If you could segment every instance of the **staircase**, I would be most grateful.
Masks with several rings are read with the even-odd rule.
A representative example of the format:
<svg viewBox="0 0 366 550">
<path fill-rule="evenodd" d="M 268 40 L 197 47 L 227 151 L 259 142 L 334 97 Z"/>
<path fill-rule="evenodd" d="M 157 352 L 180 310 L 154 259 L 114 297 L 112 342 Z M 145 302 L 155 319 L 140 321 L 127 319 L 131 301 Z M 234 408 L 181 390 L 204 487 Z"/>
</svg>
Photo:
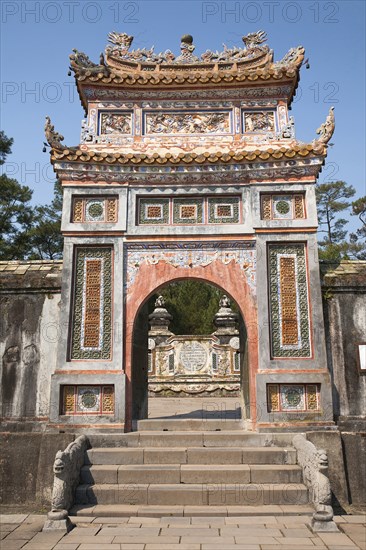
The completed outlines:
<svg viewBox="0 0 366 550">
<path fill-rule="evenodd" d="M 71 513 L 78 515 L 112 516 L 125 515 L 161 516 L 168 515 L 188 515 L 199 511 L 203 515 L 231 515 L 235 512 L 242 514 L 312 514 L 313 508 L 308 503 L 308 490 L 302 482 L 302 470 L 296 463 L 296 450 L 290 447 L 293 434 L 268 434 L 243 431 L 242 421 L 227 420 L 143 420 L 138 423 L 138 432 L 118 436 L 109 434 L 89 436 L 92 448 L 86 452 L 85 463 L 81 471 L 81 483 L 77 489 L 75 506 Z"/>
</svg>

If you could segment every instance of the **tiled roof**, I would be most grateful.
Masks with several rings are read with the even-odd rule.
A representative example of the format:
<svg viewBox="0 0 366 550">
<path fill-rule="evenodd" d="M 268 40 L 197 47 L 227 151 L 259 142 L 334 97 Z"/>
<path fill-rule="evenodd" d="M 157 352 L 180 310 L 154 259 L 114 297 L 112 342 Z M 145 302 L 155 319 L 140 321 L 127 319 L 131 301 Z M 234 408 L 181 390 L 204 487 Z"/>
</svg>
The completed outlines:
<svg viewBox="0 0 366 550">
<path fill-rule="evenodd" d="M 340 262 L 320 262 L 320 269 L 322 280 L 322 285 L 325 287 L 339 287 L 356 286 L 361 288 L 366 286 L 366 261 L 362 260 L 343 260 Z"/>
<path fill-rule="evenodd" d="M 190 164 L 217 163 L 216 162 L 228 163 L 230 162 L 272 160 L 299 158 L 307 157 L 311 155 L 318 156 L 326 156 L 326 146 L 317 140 L 309 144 L 298 144 L 290 146 L 268 147 L 264 150 L 259 149 L 251 150 L 236 150 L 197 153 L 193 152 L 182 152 L 176 153 L 167 152 L 164 154 L 154 153 L 150 155 L 143 153 L 122 153 L 106 151 L 98 151 L 84 150 L 77 148 L 51 149 L 51 161 L 53 162 L 62 160 L 80 162 L 90 162 L 112 164 L 142 164 L 146 165 L 155 164 L 175 164 L 179 163 Z"/>
<path fill-rule="evenodd" d="M 0 261 L 0 289 L 4 291 L 15 290 L 21 288 L 40 290 L 42 289 L 50 291 L 60 290 L 63 260 L 47 260 L 17 261 Z"/>
</svg>

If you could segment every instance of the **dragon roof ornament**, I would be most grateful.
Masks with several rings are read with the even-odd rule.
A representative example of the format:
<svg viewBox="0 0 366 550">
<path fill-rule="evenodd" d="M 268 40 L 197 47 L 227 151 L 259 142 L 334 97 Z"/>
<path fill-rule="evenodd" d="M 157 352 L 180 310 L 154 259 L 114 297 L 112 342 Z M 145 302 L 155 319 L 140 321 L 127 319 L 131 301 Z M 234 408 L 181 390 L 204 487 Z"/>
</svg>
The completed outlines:
<svg viewBox="0 0 366 550">
<path fill-rule="evenodd" d="M 327 144 L 331 138 L 334 132 L 335 126 L 334 106 L 333 105 L 330 109 L 325 121 L 316 131 L 319 136 L 316 141 L 318 141 L 324 144 Z"/>
<path fill-rule="evenodd" d="M 55 132 L 54 126 L 51 122 L 50 117 L 46 115 L 46 120 L 44 128 L 46 140 L 51 148 L 51 150 L 60 152 L 63 151 L 66 153 L 77 150 L 77 147 L 73 146 L 74 147 L 68 147 L 60 142 L 64 141 L 64 136 L 56 131 Z"/>
<path fill-rule="evenodd" d="M 256 61 L 256 66 L 263 66 L 272 59 L 272 52 L 270 52 L 268 45 L 262 45 L 266 40 L 266 34 L 263 30 L 246 35 L 242 39 L 246 48 L 228 48 L 225 44 L 222 52 L 213 52 L 208 50 L 202 54 L 200 58 L 193 54 L 195 48 L 192 35 L 187 34 L 182 36 L 180 45 L 181 53 L 177 58 L 170 50 L 158 53 L 154 52 L 154 45 L 149 49 L 146 48 L 133 50 L 129 49 L 134 38 L 124 33 L 111 32 L 108 37 L 109 41 L 112 45 L 107 45 L 105 52 L 108 60 L 108 58 L 141 63 L 149 63 L 162 65 L 197 64 L 217 63 L 218 62 L 233 63 L 239 61 Z"/>
<path fill-rule="evenodd" d="M 108 44 L 105 49 L 105 53 L 100 55 L 99 63 L 93 63 L 86 54 L 74 49 L 70 57 L 70 68 L 79 76 L 85 74 L 107 76 L 117 74 L 122 70 L 127 73 L 138 71 L 166 73 L 176 70 L 189 70 L 191 66 L 196 66 L 202 71 L 211 71 L 217 68 L 235 72 L 265 70 L 287 67 L 297 69 L 301 64 L 304 58 L 304 48 L 300 46 L 289 51 L 280 62 L 273 63 L 273 52 L 266 43 L 267 37 L 265 31 L 259 31 L 251 33 L 242 37 L 244 47 L 229 47 L 224 44 L 222 51 L 215 51 L 207 50 L 199 57 L 194 54 L 195 48 L 192 35 L 182 35 L 180 46 L 180 55 L 176 56 L 172 51 L 168 50 L 158 53 L 154 51 L 154 45 L 150 49 L 144 48 L 130 50 L 134 38 L 126 33 L 119 33 L 114 31 L 108 34 Z"/>
<path fill-rule="evenodd" d="M 67 149 L 65 145 L 61 143 L 64 139 L 64 136 L 59 133 L 55 131 L 54 126 L 52 124 L 49 116 L 46 116 L 46 120 L 44 128 L 46 138 L 47 142 L 52 149 L 58 150 L 62 150 Z"/>
<path fill-rule="evenodd" d="M 331 138 L 334 132 L 335 128 L 335 121 L 334 108 L 333 105 L 330 109 L 325 121 L 315 132 L 320 136 L 313 141 L 314 150 L 317 151 L 323 149 L 327 145 Z"/>
</svg>

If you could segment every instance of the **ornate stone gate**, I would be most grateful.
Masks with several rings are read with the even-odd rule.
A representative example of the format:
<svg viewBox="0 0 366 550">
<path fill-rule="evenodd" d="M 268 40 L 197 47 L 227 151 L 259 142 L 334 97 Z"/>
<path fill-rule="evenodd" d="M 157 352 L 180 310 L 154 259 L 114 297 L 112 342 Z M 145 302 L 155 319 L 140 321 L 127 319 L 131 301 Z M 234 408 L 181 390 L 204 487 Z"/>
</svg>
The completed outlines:
<svg viewBox="0 0 366 550">
<path fill-rule="evenodd" d="M 80 97 L 88 118 L 82 122 L 81 145 L 67 148 L 47 117 L 45 132 L 51 151 L 51 159 L 64 190 L 62 229 L 65 239 L 62 302 L 62 327 L 58 349 L 58 367 L 52 379 L 51 418 L 52 423 L 131 429 L 133 402 L 133 353 L 147 359 L 147 345 L 136 348 L 137 316 L 148 298 L 169 282 L 191 277 L 215 284 L 237 302 L 247 330 L 251 420 L 258 429 L 272 429 L 277 426 L 320 425 L 332 422 L 330 380 L 326 359 L 317 253 L 315 185 L 334 127 L 333 109 L 317 131 L 318 138 L 307 144 L 295 139 L 294 120 L 287 113 L 295 92 L 304 55 L 303 47 L 292 48 L 281 61 L 275 62 L 263 32 L 243 36 L 244 47 L 226 48 L 222 53 L 207 51 L 200 57 L 195 56 L 192 36 L 182 36 L 180 56 L 143 49 L 131 50 L 132 36 L 112 32 L 99 64 L 94 63 L 83 53 L 75 50 L 70 59 Z"/>
</svg>

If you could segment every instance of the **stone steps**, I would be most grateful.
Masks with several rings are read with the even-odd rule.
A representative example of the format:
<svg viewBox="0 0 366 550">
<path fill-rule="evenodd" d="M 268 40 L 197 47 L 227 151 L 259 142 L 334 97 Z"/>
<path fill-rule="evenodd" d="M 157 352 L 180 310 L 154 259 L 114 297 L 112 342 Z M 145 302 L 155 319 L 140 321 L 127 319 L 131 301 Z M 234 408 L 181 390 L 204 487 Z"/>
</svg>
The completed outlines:
<svg viewBox="0 0 366 550">
<path fill-rule="evenodd" d="M 298 483 L 260 484 L 246 483 L 184 484 L 180 483 L 168 484 L 148 484 L 111 484 L 79 485 L 76 492 L 75 504 L 87 504 L 170 505 L 223 506 L 240 505 L 249 505 L 254 506 L 270 504 L 289 505 L 303 505 L 308 503 L 308 491 L 304 484 Z"/>
<path fill-rule="evenodd" d="M 247 432 L 239 430 L 211 431 L 187 431 L 181 430 L 170 431 L 160 430 L 161 431 L 149 430 L 118 435 L 110 434 L 93 434 L 87 435 L 92 448 L 102 447 L 103 448 L 167 447 L 245 447 L 249 446 L 266 447 L 277 446 L 281 447 L 292 446 L 293 433 L 267 433 Z M 186 421 L 178 421 L 183 423 Z"/>
<path fill-rule="evenodd" d="M 302 482 L 302 470 L 296 463 L 296 450 L 291 446 L 293 433 L 263 434 L 243 431 L 238 421 L 226 421 L 227 430 L 218 429 L 222 422 L 215 420 L 209 421 L 210 429 L 206 429 L 206 422 L 199 420 L 158 420 L 142 421 L 138 424 L 142 431 L 113 438 L 108 434 L 104 437 L 97 434 L 89 437 L 92 447 L 85 454 L 85 463 L 81 470 L 81 483 L 76 492 L 76 512 L 82 514 L 84 509 L 92 510 L 91 515 L 99 514 L 99 506 L 111 506 L 120 507 L 139 506 L 156 515 L 168 508 L 179 508 L 179 516 L 185 513 L 186 508 L 203 507 L 206 515 L 229 514 L 229 510 L 252 507 L 255 511 L 260 506 L 269 511 L 275 506 L 303 507 L 308 504 L 308 490 Z"/>
<path fill-rule="evenodd" d="M 137 428 L 138 432 L 149 431 L 199 431 L 243 431 L 245 425 L 243 420 L 239 419 L 235 420 L 236 419 L 188 419 L 183 420 L 181 419 L 151 419 L 141 420 L 137 422 Z"/>
<path fill-rule="evenodd" d="M 85 460 L 85 464 L 104 465 L 147 464 L 249 464 L 296 464 L 296 452 L 294 448 L 272 447 L 232 447 L 228 448 L 212 447 L 173 447 L 165 448 L 159 447 L 137 448 L 95 448 L 87 451 Z"/>
<path fill-rule="evenodd" d="M 208 467 L 202 464 L 163 464 L 133 464 L 131 465 L 85 465 L 81 471 L 81 481 L 85 484 L 148 484 L 152 483 L 171 484 L 193 484 L 242 483 L 246 484 L 251 483 L 269 483 L 273 484 L 282 483 L 302 483 L 302 469 L 296 465 L 262 465 L 232 464 L 228 465 L 212 464 Z"/>
<path fill-rule="evenodd" d="M 263 516 L 305 516 L 310 518 L 314 512 L 313 506 L 308 504 L 302 505 L 280 505 L 248 506 L 243 505 L 221 506 L 190 506 L 168 505 L 170 506 L 148 505 L 106 504 L 89 504 L 85 505 L 74 505 L 69 515 L 81 517 L 103 517 L 107 518 L 124 517 L 185 517 L 220 517 L 237 516 L 257 518 Z"/>
</svg>

